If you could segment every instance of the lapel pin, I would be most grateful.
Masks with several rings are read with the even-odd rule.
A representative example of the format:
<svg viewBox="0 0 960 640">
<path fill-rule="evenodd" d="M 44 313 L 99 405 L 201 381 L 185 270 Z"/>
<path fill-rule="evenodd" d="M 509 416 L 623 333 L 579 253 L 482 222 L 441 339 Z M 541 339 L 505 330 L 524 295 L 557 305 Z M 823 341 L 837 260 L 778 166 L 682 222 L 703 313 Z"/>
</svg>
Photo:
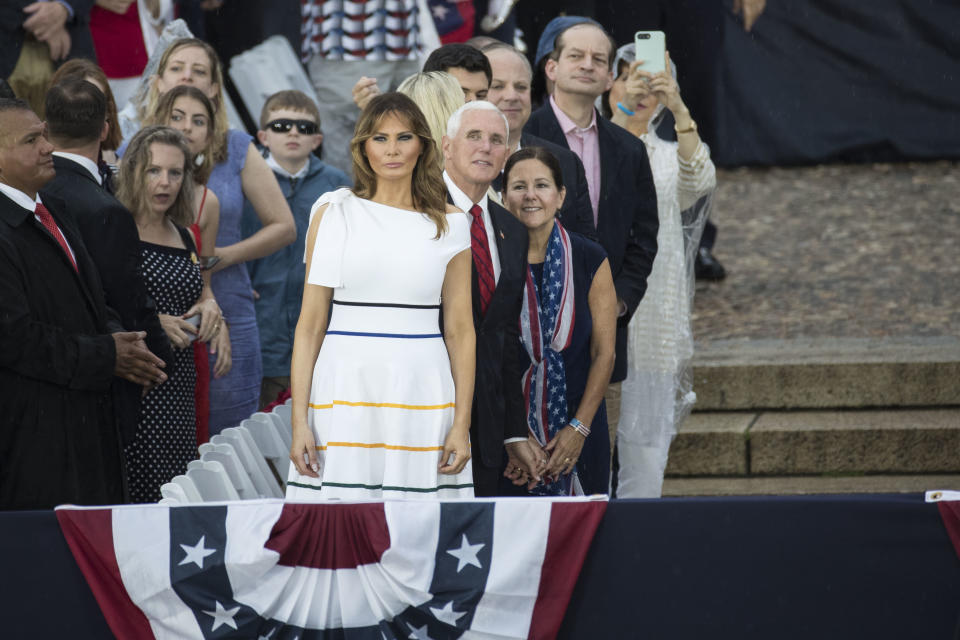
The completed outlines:
<svg viewBox="0 0 960 640">
<path fill-rule="evenodd" d="M 502 230 L 500 232 L 499 230 L 499 234 L 501 238 L 501 239 L 505 239 L 505 236 Z"/>
</svg>

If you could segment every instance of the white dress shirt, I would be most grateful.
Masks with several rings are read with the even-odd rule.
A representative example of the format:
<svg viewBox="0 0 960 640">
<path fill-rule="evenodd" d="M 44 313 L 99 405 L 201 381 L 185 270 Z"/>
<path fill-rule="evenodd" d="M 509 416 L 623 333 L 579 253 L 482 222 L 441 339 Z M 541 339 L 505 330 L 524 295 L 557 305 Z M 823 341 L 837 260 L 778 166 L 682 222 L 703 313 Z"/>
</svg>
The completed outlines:
<svg viewBox="0 0 960 640">
<path fill-rule="evenodd" d="M 494 229 L 488 207 L 488 197 L 485 193 L 481 200 L 475 203 L 453 182 L 446 171 L 443 171 L 443 177 L 454 205 L 472 217 L 470 210 L 474 204 L 478 204 L 482 208 L 484 224 L 488 240 L 495 281 L 498 282 L 501 271 L 497 245 L 495 240 Z"/>
</svg>

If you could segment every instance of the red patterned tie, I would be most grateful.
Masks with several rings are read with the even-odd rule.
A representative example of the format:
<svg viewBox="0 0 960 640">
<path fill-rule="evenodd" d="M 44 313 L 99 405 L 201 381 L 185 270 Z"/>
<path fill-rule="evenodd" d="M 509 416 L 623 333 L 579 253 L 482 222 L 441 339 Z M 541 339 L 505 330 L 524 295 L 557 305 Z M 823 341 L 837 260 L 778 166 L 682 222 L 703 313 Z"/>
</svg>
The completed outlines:
<svg viewBox="0 0 960 640">
<path fill-rule="evenodd" d="M 496 285 L 488 238 L 485 227 L 482 210 L 479 205 L 475 204 L 469 209 L 473 219 L 471 230 L 472 240 L 471 244 L 473 260 L 477 275 L 480 296 L 481 310 L 485 315 Z"/>
<path fill-rule="evenodd" d="M 78 271 L 77 264 L 69 248 L 65 239 L 48 209 L 41 203 L 37 201 L 35 212 L 41 223 L 54 238 L 58 241 L 76 271 Z"/>
</svg>

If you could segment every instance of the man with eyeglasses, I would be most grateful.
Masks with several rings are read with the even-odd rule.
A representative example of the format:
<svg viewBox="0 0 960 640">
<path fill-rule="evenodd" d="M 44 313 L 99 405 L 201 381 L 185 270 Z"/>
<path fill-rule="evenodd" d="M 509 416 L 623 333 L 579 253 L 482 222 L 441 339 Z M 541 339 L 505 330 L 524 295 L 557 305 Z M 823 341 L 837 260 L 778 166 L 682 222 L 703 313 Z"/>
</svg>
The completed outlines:
<svg viewBox="0 0 960 640">
<path fill-rule="evenodd" d="M 344 172 L 323 162 L 313 153 L 323 142 L 319 112 L 313 100 L 300 91 L 289 90 L 270 95 L 262 109 L 257 137 L 264 150 L 266 161 L 273 171 L 293 215 L 297 230 L 297 241 L 272 254 L 247 263 L 255 298 L 255 310 L 259 329 L 263 371 L 260 401 L 261 408 L 277 399 L 278 394 L 289 388 L 293 339 L 302 299 L 305 272 L 303 266 L 305 240 L 312 206 L 321 194 L 352 183 Z M 243 237 L 249 237 L 260 228 L 259 219 L 250 204 L 246 202 L 242 220 Z"/>
</svg>

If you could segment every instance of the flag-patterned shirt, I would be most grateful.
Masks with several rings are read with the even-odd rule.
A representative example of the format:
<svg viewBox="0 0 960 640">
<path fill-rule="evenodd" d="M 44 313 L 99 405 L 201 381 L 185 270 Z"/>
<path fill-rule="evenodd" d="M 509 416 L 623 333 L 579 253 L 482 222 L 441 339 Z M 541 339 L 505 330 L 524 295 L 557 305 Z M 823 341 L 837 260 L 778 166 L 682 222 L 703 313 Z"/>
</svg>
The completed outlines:
<svg viewBox="0 0 960 640">
<path fill-rule="evenodd" d="M 305 61 L 314 56 L 332 60 L 399 60 L 415 58 L 419 52 L 420 40 L 418 21 L 418 8 L 416 0 L 301 0 L 301 13 L 302 59 Z"/>
</svg>

